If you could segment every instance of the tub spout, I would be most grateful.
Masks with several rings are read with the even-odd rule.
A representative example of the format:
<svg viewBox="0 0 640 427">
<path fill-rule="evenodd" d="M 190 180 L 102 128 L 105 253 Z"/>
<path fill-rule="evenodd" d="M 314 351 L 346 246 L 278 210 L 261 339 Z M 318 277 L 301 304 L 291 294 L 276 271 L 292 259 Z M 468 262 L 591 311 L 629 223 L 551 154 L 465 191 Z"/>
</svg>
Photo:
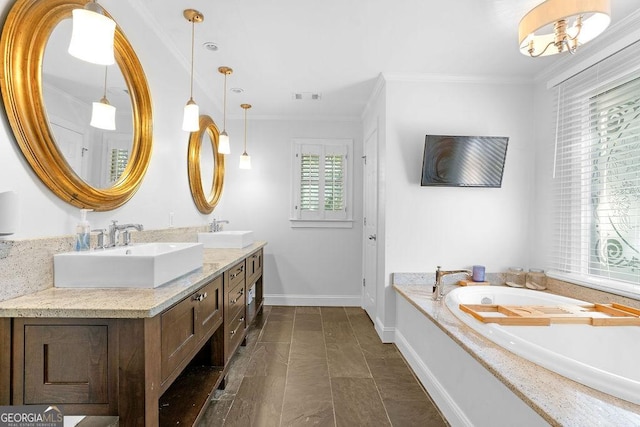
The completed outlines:
<svg viewBox="0 0 640 427">
<path fill-rule="evenodd" d="M 465 274 L 470 277 L 473 273 L 469 270 L 464 269 L 456 270 L 451 270 L 445 271 L 441 270 L 441 266 L 437 266 L 435 277 L 435 283 L 433 287 L 433 291 L 432 298 L 437 301 L 441 300 L 444 295 L 444 286 L 442 283 L 442 278 L 447 275 L 458 274 Z"/>
</svg>

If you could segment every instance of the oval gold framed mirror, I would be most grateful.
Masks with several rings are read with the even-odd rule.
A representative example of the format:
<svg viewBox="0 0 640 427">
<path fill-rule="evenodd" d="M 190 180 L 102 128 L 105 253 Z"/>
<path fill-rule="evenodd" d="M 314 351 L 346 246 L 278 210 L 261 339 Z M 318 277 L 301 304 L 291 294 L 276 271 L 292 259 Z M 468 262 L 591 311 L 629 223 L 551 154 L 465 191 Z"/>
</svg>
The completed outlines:
<svg viewBox="0 0 640 427">
<path fill-rule="evenodd" d="M 75 172 L 57 143 L 48 117 L 44 100 L 42 71 L 44 52 L 53 30 L 63 21 L 71 18 L 73 9 L 84 8 L 87 0 L 17 0 L 7 16 L 0 41 L 3 63 L 3 74 L 0 82 L 5 108 L 17 142 L 28 163 L 42 182 L 58 197 L 74 206 L 101 211 L 112 210 L 122 205 L 132 197 L 139 187 L 149 164 L 152 148 L 152 107 L 148 85 L 140 62 L 120 27 L 116 26 L 114 41 L 114 55 L 127 87 L 126 91 L 130 95 L 132 118 L 132 140 L 127 162 L 114 181 L 104 188 L 93 186 Z"/>
<path fill-rule="evenodd" d="M 188 152 L 188 171 L 189 185 L 194 202 L 201 213 L 210 214 L 218 203 L 222 193 L 224 181 L 224 155 L 218 152 L 219 131 L 212 118 L 207 115 L 200 115 L 200 131 L 192 132 L 189 139 Z M 202 148 L 208 142 L 212 149 Z M 208 158 L 212 154 L 212 159 Z M 207 136 L 209 141 L 205 140 Z"/>
</svg>

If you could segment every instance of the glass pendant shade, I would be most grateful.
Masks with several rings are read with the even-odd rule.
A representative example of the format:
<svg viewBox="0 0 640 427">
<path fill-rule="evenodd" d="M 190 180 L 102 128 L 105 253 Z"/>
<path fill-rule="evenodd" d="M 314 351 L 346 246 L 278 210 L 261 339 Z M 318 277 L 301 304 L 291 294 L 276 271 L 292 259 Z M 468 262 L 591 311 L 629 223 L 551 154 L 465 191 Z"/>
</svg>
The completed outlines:
<svg viewBox="0 0 640 427">
<path fill-rule="evenodd" d="M 115 63 L 114 52 L 114 36 L 116 24 L 112 19 L 100 13 L 84 9 L 74 9 L 72 12 L 72 34 L 68 52 L 73 56 L 84 61 L 96 64 L 105 65 L 110 65 Z"/>
<path fill-rule="evenodd" d="M 240 156 L 239 167 L 241 169 L 251 169 L 251 159 L 249 155 L 245 152 Z"/>
<path fill-rule="evenodd" d="M 228 134 L 223 130 L 224 131 L 219 134 L 219 139 L 218 152 L 222 154 L 229 154 L 231 153 L 230 148 L 230 142 Z"/>
<path fill-rule="evenodd" d="M 116 130 L 116 124 L 115 118 L 116 114 L 116 108 L 108 103 L 107 98 L 103 98 L 98 102 L 92 102 L 92 114 L 90 124 L 93 127 L 106 130 Z"/>
<path fill-rule="evenodd" d="M 199 131 L 199 106 L 191 98 L 184 108 L 182 130 L 192 132 Z"/>
</svg>

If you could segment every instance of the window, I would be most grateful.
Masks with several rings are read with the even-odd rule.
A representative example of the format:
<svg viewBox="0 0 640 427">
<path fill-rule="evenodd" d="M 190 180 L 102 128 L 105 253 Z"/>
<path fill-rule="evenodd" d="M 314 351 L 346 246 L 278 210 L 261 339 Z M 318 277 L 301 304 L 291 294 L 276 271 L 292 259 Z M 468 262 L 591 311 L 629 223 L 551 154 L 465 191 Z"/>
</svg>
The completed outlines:
<svg viewBox="0 0 640 427">
<path fill-rule="evenodd" d="M 627 294 L 640 295 L 640 204 L 640 70 L 640 44 L 624 50 L 562 83 L 558 89 L 558 108 L 555 196 L 555 242 L 552 263 L 553 269 L 585 284 L 617 290 Z"/>
<path fill-rule="evenodd" d="M 352 144 L 351 140 L 296 139 L 292 141 L 293 168 L 292 189 L 293 187 L 291 214 L 292 227 L 351 227 L 352 214 L 350 204 L 351 197 L 350 176 Z"/>
<path fill-rule="evenodd" d="M 115 183 L 120 177 L 123 173 L 127 165 L 129 157 L 129 151 L 126 149 L 120 149 L 112 148 L 111 151 L 110 165 L 109 172 L 109 179 L 110 183 Z"/>
</svg>

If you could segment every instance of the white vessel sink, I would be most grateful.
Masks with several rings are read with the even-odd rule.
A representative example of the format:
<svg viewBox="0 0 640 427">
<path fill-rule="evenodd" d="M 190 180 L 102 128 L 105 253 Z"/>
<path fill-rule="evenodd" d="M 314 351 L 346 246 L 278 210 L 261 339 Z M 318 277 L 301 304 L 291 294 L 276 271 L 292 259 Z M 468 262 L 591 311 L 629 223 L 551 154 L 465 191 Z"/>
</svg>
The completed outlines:
<svg viewBox="0 0 640 427">
<path fill-rule="evenodd" d="M 214 232 L 198 233 L 198 242 L 203 243 L 205 248 L 243 248 L 250 245 L 254 242 L 253 231 L 222 231 L 218 232 Z"/>
<path fill-rule="evenodd" d="M 203 266 L 203 245 L 199 243 L 145 243 L 108 249 L 82 252 L 72 252 L 54 255 L 54 283 L 56 287 L 90 288 L 104 287 L 109 288 L 155 288 Z"/>
</svg>

